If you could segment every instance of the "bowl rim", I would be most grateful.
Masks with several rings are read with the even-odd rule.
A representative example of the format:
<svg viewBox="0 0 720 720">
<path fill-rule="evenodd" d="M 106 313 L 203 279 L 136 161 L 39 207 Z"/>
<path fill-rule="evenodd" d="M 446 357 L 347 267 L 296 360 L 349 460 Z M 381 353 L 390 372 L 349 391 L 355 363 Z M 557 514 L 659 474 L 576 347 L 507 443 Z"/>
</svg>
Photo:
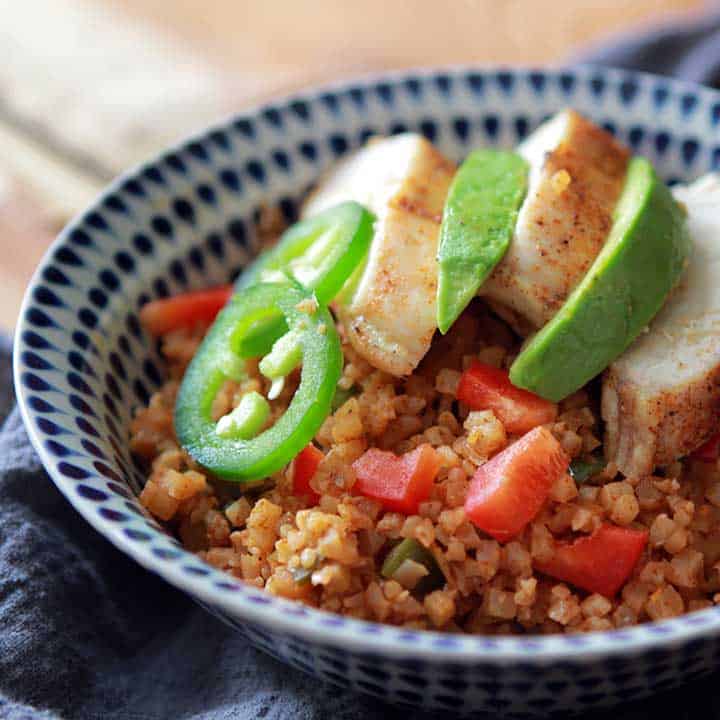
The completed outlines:
<svg viewBox="0 0 720 720">
<path fill-rule="evenodd" d="M 441 76 L 459 76 L 476 73 L 485 76 L 502 73 L 518 77 L 536 73 L 555 79 L 563 75 L 585 80 L 595 76 L 616 82 L 631 80 L 641 85 L 660 82 L 679 95 L 694 95 L 720 107 L 720 91 L 690 82 L 648 73 L 584 64 L 567 67 L 514 66 L 486 64 L 450 64 L 358 74 L 281 95 L 272 100 L 251 105 L 193 133 L 119 175 L 98 194 L 86 209 L 71 219 L 45 251 L 25 290 L 13 341 L 13 373 L 18 407 L 30 441 L 50 478 L 71 504 L 95 530 L 142 566 L 210 608 L 218 608 L 231 617 L 295 637 L 370 655 L 452 661 L 463 664 L 483 661 L 502 664 L 522 661 L 540 663 L 632 654 L 667 648 L 720 634 L 720 605 L 692 612 L 674 618 L 625 628 L 577 634 L 502 636 L 458 635 L 430 630 L 414 630 L 342 616 L 274 596 L 236 581 L 237 588 L 225 591 L 182 572 L 180 566 L 146 552 L 78 499 L 67 481 L 56 470 L 34 421 L 36 413 L 27 404 L 27 392 L 19 378 L 26 368 L 21 359 L 22 338 L 32 294 L 52 256 L 91 211 L 145 169 L 193 143 L 206 141 L 213 131 L 224 130 L 240 120 L 252 120 L 267 110 L 284 108 L 294 102 L 316 103 L 322 95 L 385 83 L 396 85 L 411 79 L 425 80 Z M 182 549 L 182 553 L 195 558 L 194 554 Z M 706 144 L 711 141 L 703 136 L 700 141 Z M 212 569 L 227 579 L 226 573 Z"/>
</svg>

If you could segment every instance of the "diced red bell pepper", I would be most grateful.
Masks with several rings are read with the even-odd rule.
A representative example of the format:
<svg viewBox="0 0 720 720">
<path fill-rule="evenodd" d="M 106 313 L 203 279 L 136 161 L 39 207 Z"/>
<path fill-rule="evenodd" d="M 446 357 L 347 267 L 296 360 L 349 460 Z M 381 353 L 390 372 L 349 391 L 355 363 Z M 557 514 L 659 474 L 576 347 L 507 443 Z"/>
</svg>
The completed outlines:
<svg viewBox="0 0 720 720">
<path fill-rule="evenodd" d="M 595 592 L 610 598 L 614 596 L 630 576 L 646 546 L 648 538 L 648 531 L 621 527 L 605 523 L 598 528 L 593 534 L 579 538 L 571 542 L 556 542 L 554 556 L 548 561 L 533 561 L 536 569 L 556 579 L 567 582 L 589 592 Z"/>
<path fill-rule="evenodd" d="M 409 515 L 417 513 L 419 504 L 428 498 L 441 464 L 438 454 L 429 444 L 424 444 L 399 457 L 392 453 L 374 448 L 368 450 L 352 464 L 357 477 L 354 489 L 361 494 L 379 501 L 385 509 L 395 511 Z"/>
<path fill-rule="evenodd" d="M 317 471 L 320 462 L 325 455 L 320 450 L 311 443 L 304 448 L 296 457 L 293 462 L 293 493 L 297 496 L 306 496 L 312 505 L 316 505 L 320 499 L 320 495 L 311 487 L 310 482 Z"/>
<path fill-rule="evenodd" d="M 558 413 L 557 405 L 528 391 L 514 386 L 510 381 L 508 372 L 476 361 L 463 373 L 457 391 L 457 398 L 474 410 L 492 410 L 504 425 L 507 432 L 514 434 L 523 434 L 536 427 L 554 421 Z"/>
<path fill-rule="evenodd" d="M 233 285 L 226 285 L 210 289 L 190 292 L 164 299 L 152 301 L 142 307 L 139 314 L 141 323 L 147 331 L 156 337 L 180 328 L 191 327 L 201 323 L 208 325 L 212 323 L 218 313 L 224 306 L 233 294 Z"/>
<path fill-rule="evenodd" d="M 691 453 L 691 458 L 707 462 L 715 462 L 720 456 L 720 432 L 710 437 L 710 438 L 700 447 Z"/>
<path fill-rule="evenodd" d="M 528 433 L 483 465 L 479 467 L 472 478 L 465 504 L 465 514 L 477 527 L 501 542 L 505 542 L 518 535 L 537 514 L 545 502 L 554 482 L 568 470 L 569 458 L 553 435 L 545 427 L 538 427 Z"/>
</svg>

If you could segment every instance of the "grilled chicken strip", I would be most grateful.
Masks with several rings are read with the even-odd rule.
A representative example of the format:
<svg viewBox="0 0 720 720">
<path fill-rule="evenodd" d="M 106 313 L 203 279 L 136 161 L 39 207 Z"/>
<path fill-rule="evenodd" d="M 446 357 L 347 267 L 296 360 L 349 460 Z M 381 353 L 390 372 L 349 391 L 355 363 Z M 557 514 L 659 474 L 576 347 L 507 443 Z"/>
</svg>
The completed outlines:
<svg viewBox="0 0 720 720">
<path fill-rule="evenodd" d="M 337 165 L 305 204 L 302 215 L 309 216 L 343 201 L 354 200 L 368 207 L 376 216 L 375 232 L 367 262 L 352 297 L 337 302 L 337 314 L 344 324 L 354 349 L 374 366 L 396 376 L 409 375 L 428 351 L 436 327 L 437 247 L 444 202 L 456 167 L 420 135 L 409 133 L 375 140 Z"/>
<path fill-rule="evenodd" d="M 495 309 L 523 335 L 540 328 L 552 318 L 587 271 L 604 244 L 611 227 L 613 210 L 622 189 L 630 152 L 602 129 L 570 109 L 559 114 L 539 128 L 517 148 L 531 166 L 527 196 L 520 210 L 513 240 L 503 260 L 480 290 L 479 294 L 489 300 Z"/>
<path fill-rule="evenodd" d="M 673 195 L 687 208 L 689 229 L 694 245 L 689 264 L 679 285 L 651 324 L 648 332 L 636 340 L 630 347 L 604 374 L 602 389 L 602 415 L 606 424 L 606 457 L 626 476 L 642 476 L 652 473 L 655 467 L 666 465 L 696 449 L 719 427 L 720 415 L 720 175 L 708 175 L 689 186 L 676 188 Z"/>
</svg>

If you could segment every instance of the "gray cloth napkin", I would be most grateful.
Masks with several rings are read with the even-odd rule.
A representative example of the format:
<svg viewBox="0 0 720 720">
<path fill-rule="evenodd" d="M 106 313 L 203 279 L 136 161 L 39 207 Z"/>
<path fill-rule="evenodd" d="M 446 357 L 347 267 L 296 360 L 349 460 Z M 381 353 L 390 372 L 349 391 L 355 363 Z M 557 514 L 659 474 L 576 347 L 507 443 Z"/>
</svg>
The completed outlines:
<svg viewBox="0 0 720 720">
<path fill-rule="evenodd" d="M 73 509 L 48 478 L 29 443 L 17 407 L 10 412 L 0 432 L 0 718 L 7 720 L 58 718 L 90 720 L 160 720 L 165 718 L 298 720 L 400 718 L 400 713 L 375 701 L 308 678 L 252 648 L 243 639 L 182 594 L 123 555 L 91 528 Z M 0 421 L 11 410 L 12 396 L 8 340 L 0 338 Z"/>
<path fill-rule="evenodd" d="M 8 415 L 0 434 L 0 717 L 8 720 L 56 718 L 91 720 L 159 720 L 163 718 L 301 720 L 393 720 L 407 717 L 408 712 L 311 679 L 248 647 L 246 642 L 183 595 L 124 556 L 88 526 L 55 489 L 30 446 L 12 397 L 8 341 L 0 338 L 0 421 Z M 720 15 L 678 28 L 660 29 L 642 37 L 625 37 L 573 59 L 680 75 L 686 79 L 717 84 L 720 80 Z M 712 692 L 719 678 L 711 678 L 659 699 L 613 711 L 616 720 L 667 717 L 680 720 L 699 710 L 707 717 L 720 717 L 720 696 Z M 412 711 L 417 720 L 430 719 L 430 714 Z"/>
<path fill-rule="evenodd" d="M 711 4 L 715 9 L 699 18 L 672 25 L 660 25 L 640 35 L 635 32 L 622 33 L 591 47 L 584 49 L 569 60 L 568 64 L 597 64 L 673 76 L 687 81 L 720 87 L 720 12 L 717 1 Z"/>
</svg>

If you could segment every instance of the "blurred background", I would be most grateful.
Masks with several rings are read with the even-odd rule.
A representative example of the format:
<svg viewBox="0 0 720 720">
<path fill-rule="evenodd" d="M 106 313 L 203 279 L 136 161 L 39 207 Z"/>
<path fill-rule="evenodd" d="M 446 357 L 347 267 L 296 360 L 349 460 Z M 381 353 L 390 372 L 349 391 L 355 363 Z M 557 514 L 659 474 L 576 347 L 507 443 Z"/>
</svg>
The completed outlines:
<svg viewBox="0 0 720 720">
<path fill-rule="evenodd" d="M 283 92 L 315 83 L 385 69 L 455 63 L 558 64 L 573 57 L 581 48 L 625 31 L 696 18 L 707 3 L 691 0 L 401 0 L 0 0 L 0 287 L 0 330 L 12 330 L 26 283 L 49 242 L 68 219 L 87 204 L 110 178 L 170 143 L 216 119 Z"/>
</svg>

